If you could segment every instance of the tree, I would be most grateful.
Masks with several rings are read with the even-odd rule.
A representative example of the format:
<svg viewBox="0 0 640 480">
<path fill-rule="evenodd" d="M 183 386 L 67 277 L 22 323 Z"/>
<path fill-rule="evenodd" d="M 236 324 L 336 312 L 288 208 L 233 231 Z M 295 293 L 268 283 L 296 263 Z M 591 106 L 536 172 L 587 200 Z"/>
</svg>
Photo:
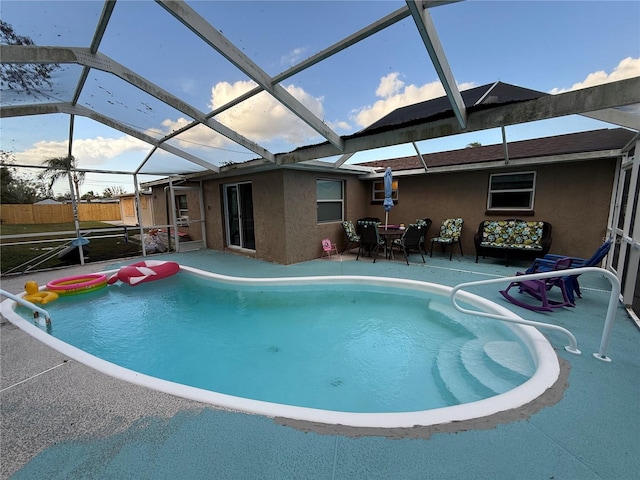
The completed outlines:
<svg viewBox="0 0 640 480">
<path fill-rule="evenodd" d="M 472 142 L 468 144 L 467 145 L 465 148 L 473 148 L 482 146 L 483 145 L 479 142 Z"/>
<path fill-rule="evenodd" d="M 121 186 L 115 185 L 117 186 L 111 186 L 104 189 L 103 193 L 103 197 L 108 198 L 112 198 L 122 194 L 126 193 L 124 188 Z"/>
<path fill-rule="evenodd" d="M 16 168 L 10 165 L 13 160 L 12 155 L 8 152 L 0 151 L 0 199 L 3 204 L 27 204 L 34 203 L 47 197 L 48 190 L 44 182 L 37 180 L 30 176 L 19 175 Z"/>
<path fill-rule="evenodd" d="M 44 164 L 48 167 L 37 177 L 41 180 L 49 180 L 49 189 L 51 189 L 56 181 L 68 176 L 74 185 L 75 195 L 76 199 L 81 199 L 79 187 L 84 181 L 85 177 L 85 172 L 74 171 L 77 165 L 75 157 L 71 156 L 67 156 L 65 157 L 56 157 L 44 161 Z"/>
<path fill-rule="evenodd" d="M 88 191 L 88 192 L 83 195 L 82 194 L 81 200 L 84 200 L 88 202 L 86 203 L 91 203 L 91 200 L 95 199 L 96 197 L 93 191 Z"/>
<path fill-rule="evenodd" d="M 60 66 L 56 64 L 20 64 L 0 63 L 0 80 L 1 84 L 11 90 L 32 95 L 36 95 L 41 92 L 41 89 L 46 86 L 51 87 L 51 73 Z M 32 39 L 26 36 L 18 35 L 10 24 L 0 20 L 0 43 L 8 45 L 35 45 Z"/>
</svg>

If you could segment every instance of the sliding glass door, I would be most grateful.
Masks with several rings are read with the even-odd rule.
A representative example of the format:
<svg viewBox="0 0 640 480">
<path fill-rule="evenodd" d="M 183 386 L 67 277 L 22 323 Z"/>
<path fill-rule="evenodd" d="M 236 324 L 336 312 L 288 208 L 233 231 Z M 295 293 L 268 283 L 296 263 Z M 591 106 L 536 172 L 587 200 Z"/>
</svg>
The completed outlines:
<svg viewBox="0 0 640 480">
<path fill-rule="evenodd" d="M 246 183 L 230 184 L 224 186 L 225 213 L 227 245 L 251 250 L 255 250 L 255 240 L 252 193 L 252 184 L 249 182 Z"/>
</svg>

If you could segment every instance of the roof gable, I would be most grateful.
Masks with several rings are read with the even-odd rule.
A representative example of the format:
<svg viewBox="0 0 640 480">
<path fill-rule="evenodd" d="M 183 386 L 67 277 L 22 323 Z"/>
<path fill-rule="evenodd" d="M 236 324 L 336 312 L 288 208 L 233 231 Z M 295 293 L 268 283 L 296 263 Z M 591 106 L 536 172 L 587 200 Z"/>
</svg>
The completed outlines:
<svg viewBox="0 0 640 480">
<path fill-rule="evenodd" d="M 375 131 L 382 131 L 394 126 L 402 125 L 406 126 L 427 121 L 455 116 L 448 96 L 443 96 L 434 99 L 398 108 L 354 135 L 369 134 Z M 495 83 L 469 89 L 460 92 L 465 106 L 469 111 L 480 110 L 489 106 L 504 105 L 534 99 L 547 95 L 545 93 L 501 82 Z"/>
</svg>

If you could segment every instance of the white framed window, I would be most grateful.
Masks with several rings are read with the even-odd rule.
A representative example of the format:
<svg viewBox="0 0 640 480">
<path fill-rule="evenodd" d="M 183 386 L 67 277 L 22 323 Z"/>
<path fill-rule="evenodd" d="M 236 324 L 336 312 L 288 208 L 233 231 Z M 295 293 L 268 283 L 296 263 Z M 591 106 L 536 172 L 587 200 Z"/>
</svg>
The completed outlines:
<svg viewBox="0 0 640 480">
<path fill-rule="evenodd" d="M 372 197 L 372 202 L 383 202 L 385 197 L 384 180 L 373 180 Z M 398 200 L 398 181 L 393 179 L 392 184 L 392 200 L 397 203 Z"/>
<path fill-rule="evenodd" d="M 344 209 L 344 186 L 343 181 L 323 179 L 318 179 L 316 183 L 317 189 L 317 219 L 318 223 L 324 223 L 342 221 Z"/>
<path fill-rule="evenodd" d="M 498 174 L 490 174 L 489 185 L 488 202 L 487 206 L 488 210 L 533 210 L 536 178 L 536 172 L 521 172 Z"/>
<path fill-rule="evenodd" d="M 175 199 L 177 214 L 177 218 L 184 218 L 188 219 L 188 213 L 187 194 L 175 194 Z"/>
</svg>

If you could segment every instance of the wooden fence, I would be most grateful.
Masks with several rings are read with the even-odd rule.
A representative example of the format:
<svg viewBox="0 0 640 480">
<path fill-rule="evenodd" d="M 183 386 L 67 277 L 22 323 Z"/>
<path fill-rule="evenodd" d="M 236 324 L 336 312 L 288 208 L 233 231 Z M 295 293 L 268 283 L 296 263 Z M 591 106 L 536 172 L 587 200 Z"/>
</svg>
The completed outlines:
<svg viewBox="0 0 640 480">
<path fill-rule="evenodd" d="M 67 204 L 42 205 L 34 204 L 2 204 L 0 207 L 0 221 L 4 224 L 34 224 L 57 223 L 74 222 L 72 204 Z M 84 203 L 78 205 L 78 216 L 80 221 L 121 221 L 121 213 L 119 204 L 115 203 Z"/>
</svg>

